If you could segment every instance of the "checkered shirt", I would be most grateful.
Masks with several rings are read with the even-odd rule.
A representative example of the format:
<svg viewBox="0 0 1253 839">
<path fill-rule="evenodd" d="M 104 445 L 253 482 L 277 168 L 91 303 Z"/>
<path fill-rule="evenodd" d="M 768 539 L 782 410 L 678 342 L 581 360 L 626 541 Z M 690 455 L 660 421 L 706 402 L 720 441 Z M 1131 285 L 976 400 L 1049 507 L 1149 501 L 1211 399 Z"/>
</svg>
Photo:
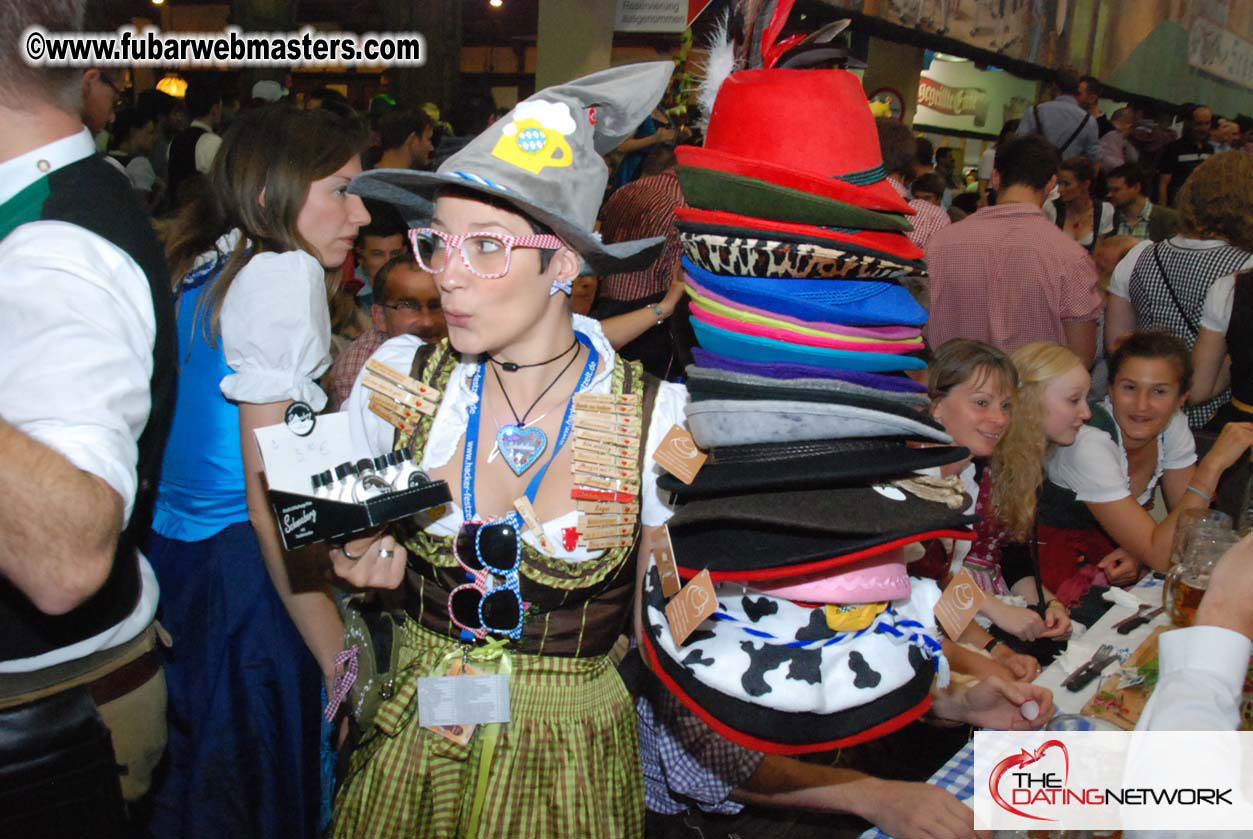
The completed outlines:
<svg viewBox="0 0 1253 839">
<path fill-rule="evenodd" d="M 666 241 L 660 256 L 652 265 L 637 271 L 601 277 L 597 296 L 620 301 L 630 301 L 663 292 L 668 288 L 682 253 L 677 229 L 674 224 L 675 210 L 685 206 L 675 170 L 671 168 L 659 174 L 633 181 L 614 192 L 601 210 L 601 236 L 605 243 L 615 243 L 653 237 L 665 237 Z"/>
<path fill-rule="evenodd" d="M 1121 210 L 1116 210 L 1114 235 L 1127 235 L 1146 240 L 1149 236 L 1148 229 L 1153 206 L 1151 201 L 1146 200 L 1141 212 L 1133 225 L 1128 224 L 1124 214 Z"/>
<path fill-rule="evenodd" d="M 637 700 L 641 762 L 643 770 L 646 806 L 649 811 L 667 815 L 685 812 L 691 803 L 708 812 L 729 815 L 739 813 L 743 806 L 729 798 L 733 790 L 744 785 L 756 771 L 764 756 L 725 740 L 662 687 L 657 686 L 654 704 L 643 694 Z"/>
<path fill-rule="evenodd" d="M 338 410 L 347 400 L 357 376 L 367 360 L 390 337 L 377 329 L 373 328 L 363 333 L 338 354 L 331 368 L 332 387 L 329 396 L 329 410 Z"/>
<path fill-rule="evenodd" d="M 1240 270 L 1250 256 L 1249 252 L 1232 245 L 1202 249 L 1177 247 L 1168 240 L 1145 248 L 1136 261 L 1128 283 L 1128 290 L 1136 318 L 1136 329 L 1141 330 L 1164 330 L 1184 340 L 1191 349 L 1196 341 L 1205 297 L 1215 280 Z M 1230 398 L 1230 391 L 1226 390 L 1214 399 L 1199 404 L 1189 405 L 1184 409 L 1191 428 L 1201 428 Z M 1160 259 L 1170 283 L 1169 290 L 1153 253 Z M 1179 307 L 1171 296 L 1170 288 L 1178 299 Z"/>
<path fill-rule="evenodd" d="M 930 778 L 927 782 L 950 792 L 962 802 L 970 804 L 974 795 L 974 742 L 970 741 Z M 857 839 L 892 839 L 888 835 L 876 827 L 872 827 L 860 835 Z"/>
<path fill-rule="evenodd" d="M 906 189 L 895 177 L 889 176 L 889 181 L 903 199 L 917 212 L 908 218 L 914 229 L 905 233 L 914 245 L 925 251 L 931 236 L 939 230 L 952 224 L 949 215 L 940 207 L 926 201 L 910 198 Z"/>
<path fill-rule="evenodd" d="M 1098 273 L 1086 249 L 1054 226 L 1037 206 L 1011 202 L 981 209 L 970 216 L 935 233 L 928 243 L 926 257 L 930 275 L 930 322 L 928 328 L 928 345 L 936 348 L 951 338 L 969 338 L 989 343 L 1008 353 L 1035 341 L 1065 342 L 1063 322 L 1097 320 L 1103 306 L 1096 289 Z"/>
</svg>

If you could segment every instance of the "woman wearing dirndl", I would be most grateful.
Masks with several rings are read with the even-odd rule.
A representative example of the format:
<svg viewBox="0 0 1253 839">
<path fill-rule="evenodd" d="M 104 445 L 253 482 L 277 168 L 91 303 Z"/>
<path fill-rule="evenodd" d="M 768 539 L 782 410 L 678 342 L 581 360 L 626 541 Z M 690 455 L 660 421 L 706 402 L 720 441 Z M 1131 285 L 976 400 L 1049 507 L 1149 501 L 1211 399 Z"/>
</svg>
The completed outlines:
<svg viewBox="0 0 1253 839">
<path fill-rule="evenodd" d="M 412 218 L 429 209 L 418 190 L 436 189 L 432 220 L 409 234 L 420 264 L 436 276 L 450 337 L 434 347 L 405 335 L 385 343 L 372 359 L 422 383 L 437 408 L 413 424 L 389 423 L 373 410 L 360 378 L 346 406 L 357 447 L 374 455 L 403 447 L 432 479 L 446 479 L 455 502 L 330 552 L 337 574 L 356 586 L 398 589 L 404 615 L 396 630 L 391 684 L 354 747 L 335 805 L 332 836 L 569 836 L 634 837 L 642 834 L 644 805 L 633 703 L 607 654 L 629 625 L 637 546 L 671 515 L 657 489 L 653 452 L 672 425 L 682 424 L 686 392 L 676 384 L 646 382 L 639 366 L 616 357 L 596 322 L 571 313 L 568 295 L 585 262 L 596 274 L 630 270 L 656 258 L 662 239 L 603 245 L 591 231 L 608 174 L 600 153 L 616 147 L 660 100 L 672 68 L 668 62 L 615 68 L 533 95 L 432 173 L 379 169 L 355 180 L 352 191 L 397 203 Z M 418 719 L 439 705 L 423 677 L 455 678 L 463 668 L 507 676 L 506 721 L 431 730 Z"/>
<path fill-rule="evenodd" d="M 310 837 L 317 835 L 319 676 L 332 673 L 343 633 L 324 584 L 292 585 L 262 481 L 259 451 L 251 430 L 280 422 L 295 400 L 320 411 L 327 398 L 314 382 L 330 364 L 326 271 L 343 263 L 359 227 L 370 219 L 360 199 L 345 192 L 365 138 L 355 125 L 326 111 L 300 111 L 277 105 L 243 114 L 225 135 L 205 192 L 184 210 L 165 237 L 178 299 L 179 381 L 173 424 L 165 453 L 153 529 L 145 551 L 161 584 L 160 619 L 174 640 L 166 666 L 171 722 L 165 773 L 157 779 L 151 828 L 153 836 Z"/>
</svg>

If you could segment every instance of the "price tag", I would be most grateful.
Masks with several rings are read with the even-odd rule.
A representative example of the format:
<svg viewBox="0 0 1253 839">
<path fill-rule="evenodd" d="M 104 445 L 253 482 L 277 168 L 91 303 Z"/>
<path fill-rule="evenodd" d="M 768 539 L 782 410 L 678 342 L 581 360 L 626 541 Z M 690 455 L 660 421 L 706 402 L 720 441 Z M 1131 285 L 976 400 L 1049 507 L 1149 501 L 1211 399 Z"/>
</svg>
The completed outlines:
<svg viewBox="0 0 1253 839">
<path fill-rule="evenodd" d="M 963 568 L 956 573 L 942 594 L 934 609 L 934 613 L 945 633 L 952 640 L 956 641 L 972 620 L 986 598 L 985 594 L 967 570 Z"/>
<path fill-rule="evenodd" d="M 659 445 L 654 456 L 655 461 L 684 483 L 690 485 L 707 458 L 707 454 L 700 450 L 687 430 L 676 424 L 667 433 Z"/>
<path fill-rule="evenodd" d="M 699 624 L 716 611 L 717 601 L 708 570 L 705 569 L 689 581 L 666 606 L 665 614 L 675 645 L 680 647 Z"/>
<path fill-rule="evenodd" d="M 662 534 L 665 543 L 653 547 L 652 556 L 658 570 L 663 594 L 668 599 L 678 593 L 681 587 L 681 581 L 677 571 L 673 548 L 667 525 L 662 525 Z"/>
</svg>

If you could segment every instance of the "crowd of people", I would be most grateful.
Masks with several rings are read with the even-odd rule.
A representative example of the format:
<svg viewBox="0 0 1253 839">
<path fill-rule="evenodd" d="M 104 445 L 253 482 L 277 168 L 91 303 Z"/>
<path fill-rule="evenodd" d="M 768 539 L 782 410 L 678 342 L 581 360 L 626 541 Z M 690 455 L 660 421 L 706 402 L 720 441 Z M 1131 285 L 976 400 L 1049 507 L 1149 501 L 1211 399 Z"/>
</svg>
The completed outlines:
<svg viewBox="0 0 1253 839">
<path fill-rule="evenodd" d="M 1224 481 L 1247 478 L 1253 422 L 1253 128 L 1188 104 L 1180 137 L 1164 140 L 1152 115 L 1128 107 L 1100 114 L 1098 80 L 1059 70 L 1056 95 L 1007 125 L 967 185 L 952 158 L 896 119 L 876 120 L 886 190 L 911 211 L 909 236 L 928 268 L 900 280 L 927 310 L 925 364 L 899 396 L 967 455 L 934 470 L 964 491 L 972 538 L 909 545 L 909 574 L 945 583 L 964 568 L 987 594 L 977 620 L 942 645 L 947 675 L 931 688 L 931 713 L 882 740 L 807 760 L 749 749 L 677 699 L 634 647 L 648 619 L 640 599 L 677 498 L 659 487 L 661 440 L 685 423 L 694 342 L 676 216 L 685 206 L 674 145 L 700 142 L 699 132 L 665 104 L 670 62 L 619 67 L 543 91 L 505 112 L 480 101 L 454 130 L 429 109 L 378 96 L 362 110 L 325 87 L 295 106 L 277 81 L 261 80 L 232 108 L 217 76 L 193 77 L 183 99 L 127 88 L 118 70 L 31 68 L 9 51 L 0 56 L 1 313 L 7 350 L 0 365 L 0 628 L 0 826 L 13 835 L 78 836 L 87 820 L 99 836 L 725 836 L 808 835 L 869 822 L 902 839 L 974 835 L 970 809 L 925 778 L 973 727 L 1039 729 L 1054 712 L 1050 691 L 1032 683 L 1074 632 L 1108 608 L 1099 593 L 1166 570 L 1180 514 L 1212 505 Z M 253 431 L 282 423 L 296 404 L 347 414 L 354 450 L 374 459 L 402 448 L 430 479 L 447 482 L 453 502 L 344 543 L 284 549 Z M 1219 666 L 1247 661 L 1253 618 L 1253 539 L 1225 556 L 1193 627 L 1162 646 L 1161 682 L 1141 725 L 1234 728 L 1243 677 Z M 465 728 L 418 724 L 419 678 L 484 671 L 508 676 L 505 718 Z M 428 415 L 400 424 L 376 407 L 362 379 L 371 359 L 435 400 Z M 80 30 L 82 2 L 41 9 L 0 0 L 0 39 L 12 44 L 28 26 Z M 562 135 L 562 157 L 535 163 L 529 131 Z M 632 500 L 586 490 L 609 473 Z M 344 639 L 361 624 L 374 641 L 365 652 Z"/>
</svg>

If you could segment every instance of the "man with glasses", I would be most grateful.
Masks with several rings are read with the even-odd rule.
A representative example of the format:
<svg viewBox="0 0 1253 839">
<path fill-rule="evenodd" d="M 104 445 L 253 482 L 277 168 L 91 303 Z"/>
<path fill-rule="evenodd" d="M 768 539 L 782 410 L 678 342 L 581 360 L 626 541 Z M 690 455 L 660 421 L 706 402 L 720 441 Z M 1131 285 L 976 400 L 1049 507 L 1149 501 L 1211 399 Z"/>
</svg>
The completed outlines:
<svg viewBox="0 0 1253 839">
<path fill-rule="evenodd" d="M 416 335 L 425 343 L 435 343 L 447 334 L 438 291 L 433 276 L 421 267 L 407 248 L 379 268 L 372 284 L 373 302 L 371 308 L 372 328 L 361 335 L 339 354 L 331 370 L 332 384 L 330 396 L 335 410 L 346 401 L 354 383 L 366 361 L 386 340 L 404 334 Z"/>
<path fill-rule="evenodd" d="M 90 68 L 83 73 L 81 81 L 82 93 L 81 118 L 95 139 L 112 122 L 117 107 L 123 96 L 124 83 L 121 72 L 116 68 Z"/>
</svg>

